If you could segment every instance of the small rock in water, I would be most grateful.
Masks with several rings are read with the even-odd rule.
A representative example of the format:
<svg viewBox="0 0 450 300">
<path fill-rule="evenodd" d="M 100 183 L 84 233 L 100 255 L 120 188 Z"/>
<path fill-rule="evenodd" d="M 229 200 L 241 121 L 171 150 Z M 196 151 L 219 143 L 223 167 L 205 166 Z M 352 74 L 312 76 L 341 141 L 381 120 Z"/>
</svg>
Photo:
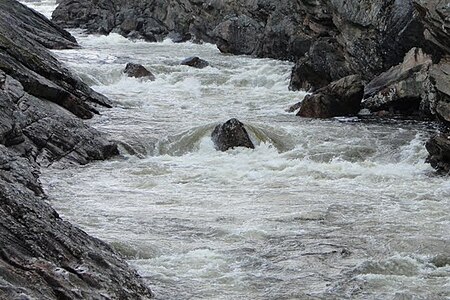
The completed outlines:
<svg viewBox="0 0 450 300">
<path fill-rule="evenodd" d="M 237 147 L 244 147 L 248 148 L 253 149 L 255 148 L 245 128 L 243 123 L 238 120 L 234 118 L 222 124 L 216 126 L 211 136 L 215 146 L 216 150 L 225 151 Z"/>
<path fill-rule="evenodd" d="M 146 77 L 147 78 L 152 81 L 156 80 L 155 79 L 155 76 L 148 70 L 143 66 L 139 64 L 129 63 L 128 63 L 125 68 L 124 73 L 128 75 L 129 77 L 142 78 Z"/>
<path fill-rule="evenodd" d="M 185 59 L 179 64 L 184 65 L 185 65 L 200 69 L 209 66 L 209 63 L 206 61 L 195 56 L 196 57 L 190 57 Z"/>
</svg>

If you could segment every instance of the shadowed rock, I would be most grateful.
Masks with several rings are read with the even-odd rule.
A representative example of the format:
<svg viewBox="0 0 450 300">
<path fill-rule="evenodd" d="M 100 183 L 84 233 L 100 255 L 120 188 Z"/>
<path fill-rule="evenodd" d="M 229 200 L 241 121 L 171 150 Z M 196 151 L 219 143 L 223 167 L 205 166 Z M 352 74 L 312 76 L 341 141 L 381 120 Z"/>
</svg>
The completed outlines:
<svg viewBox="0 0 450 300">
<path fill-rule="evenodd" d="M 426 148 L 429 153 L 427 160 L 431 165 L 433 167 L 437 170 L 445 174 L 450 174 L 450 134 L 440 134 L 431 138 L 426 144 Z"/>
<path fill-rule="evenodd" d="M 222 124 L 216 126 L 211 136 L 215 146 L 216 150 L 225 151 L 237 147 L 244 147 L 253 149 L 255 148 L 245 128 L 243 123 L 238 120 L 233 118 Z"/>
<path fill-rule="evenodd" d="M 209 64 L 208 62 L 198 57 L 190 57 L 185 59 L 179 64 L 184 65 L 185 65 L 200 69 L 207 67 Z"/>
<path fill-rule="evenodd" d="M 420 114 L 424 116 L 433 116 L 450 125 L 450 61 L 449 57 L 442 58 L 439 63 L 433 64 L 431 57 L 418 48 L 413 48 L 406 55 L 402 63 L 377 76 L 366 85 L 364 98 L 362 106 L 373 111 L 379 111 L 386 110 L 405 115 L 416 114 Z"/>
<path fill-rule="evenodd" d="M 148 70 L 143 66 L 139 64 L 132 63 L 128 63 L 125 68 L 124 71 L 125 74 L 130 77 L 141 78 L 146 78 L 152 81 L 156 80 L 155 79 L 155 76 Z"/>
<path fill-rule="evenodd" d="M 355 115 L 360 109 L 360 104 L 362 99 L 364 87 L 360 76 L 356 75 L 351 75 L 334 82 L 327 86 L 318 90 L 313 95 L 307 95 L 302 102 L 298 113 L 296 114 L 299 116 L 313 118 L 328 118 L 338 116 L 342 116 Z"/>
</svg>

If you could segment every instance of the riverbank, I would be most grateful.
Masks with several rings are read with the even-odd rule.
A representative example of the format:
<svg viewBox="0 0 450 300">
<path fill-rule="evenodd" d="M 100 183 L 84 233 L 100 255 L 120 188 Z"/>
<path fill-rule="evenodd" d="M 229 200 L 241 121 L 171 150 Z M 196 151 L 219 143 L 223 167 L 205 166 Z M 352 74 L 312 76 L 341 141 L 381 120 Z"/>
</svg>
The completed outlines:
<svg viewBox="0 0 450 300">
<path fill-rule="evenodd" d="M 88 235 L 83 231 L 62 219 L 54 209 L 48 204 L 39 179 L 41 167 L 55 164 L 86 164 L 94 160 L 106 159 L 118 154 L 117 146 L 103 134 L 85 124 L 82 119 L 89 119 L 111 105 L 107 98 L 94 91 L 67 70 L 47 49 L 73 49 L 78 47 L 76 40 L 68 33 L 52 23 L 38 13 L 15 1 L 6 0 L 0 3 L 0 223 L 0 299 L 26 298 L 47 299 L 80 299 L 121 298 L 146 299 L 151 297 L 151 291 L 121 257 L 105 243 Z"/>
</svg>

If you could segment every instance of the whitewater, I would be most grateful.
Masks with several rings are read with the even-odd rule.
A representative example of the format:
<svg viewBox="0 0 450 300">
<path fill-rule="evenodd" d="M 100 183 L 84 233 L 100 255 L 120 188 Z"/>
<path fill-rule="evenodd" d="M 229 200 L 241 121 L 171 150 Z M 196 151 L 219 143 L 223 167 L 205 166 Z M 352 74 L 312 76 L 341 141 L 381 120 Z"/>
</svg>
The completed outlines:
<svg viewBox="0 0 450 300">
<path fill-rule="evenodd" d="M 437 176 L 425 161 L 427 154 L 423 143 L 437 130 L 432 124 L 409 121 L 362 121 L 356 118 L 323 120 L 303 119 L 287 112 L 287 108 L 302 99 L 306 93 L 288 91 L 291 62 L 221 54 L 214 45 L 187 43 L 130 41 L 116 34 L 106 36 L 88 35 L 79 30 L 71 32 L 81 45 L 80 49 L 53 51 L 54 55 L 97 91 L 107 96 L 114 104 L 113 109 L 104 109 L 88 123 L 118 142 L 122 155 L 111 160 L 80 166 L 54 165 L 44 169 L 41 177 L 51 204 L 62 216 L 90 234 L 111 244 L 143 277 L 155 293 L 156 299 L 450 299 L 450 180 Z M 256 150 L 237 148 L 222 153 L 215 150 L 210 135 L 216 125 L 235 117 L 245 124 L 256 146 Z M 141 63 L 156 76 L 155 82 L 126 77 L 122 72 L 128 62 Z M 196 69 L 178 64 L 188 56 L 198 56 L 210 63 L 208 68 Z M 53 0 L 25 3 L 49 17 L 56 5 Z"/>
</svg>

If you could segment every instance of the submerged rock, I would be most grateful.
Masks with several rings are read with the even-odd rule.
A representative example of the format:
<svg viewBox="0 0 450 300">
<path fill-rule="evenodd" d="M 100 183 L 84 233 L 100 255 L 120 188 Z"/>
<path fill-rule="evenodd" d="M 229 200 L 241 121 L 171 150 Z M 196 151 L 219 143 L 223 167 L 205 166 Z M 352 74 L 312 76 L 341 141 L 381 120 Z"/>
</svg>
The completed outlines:
<svg viewBox="0 0 450 300">
<path fill-rule="evenodd" d="M 128 63 L 125 68 L 124 71 L 125 74 L 130 77 L 141 78 L 146 78 L 152 81 L 156 80 L 155 79 L 155 76 L 148 70 L 143 66 L 139 64 L 132 63 Z"/>
<path fill-rule="evenodd" d="M 363 82 L 360 76 L 356 75 L 352 75 L 334 82 L 327 86 L 318 90 L 313 94 L 305 96 L 304 100 L 301 102 L 300 109 L 297 115 L 302 117 L 317 118 L 327 118 L 339 116 L 347 116 L 357 114 L 360 110 L 360 104 L 362 99 L 364 88 Z"/>
<path fill-rule="evenodd" d="M 179 64 L 184 65 L 185 65 L 200 69 L 207 67 L 209 64 L 208 62 L 198 57 L 190 57 L 185 59 Z"/>
<path fill-rule="evenodd" d="M 212 133 L 212 140 L 214 143 L 216 150 L 225 151 L 237 147 L 244 147 L 253 149 L 255 148 L 245 128 L 243 123 L 238 120 L 234 118 L 222 124 L 216 126 Z"/>
</svg>

